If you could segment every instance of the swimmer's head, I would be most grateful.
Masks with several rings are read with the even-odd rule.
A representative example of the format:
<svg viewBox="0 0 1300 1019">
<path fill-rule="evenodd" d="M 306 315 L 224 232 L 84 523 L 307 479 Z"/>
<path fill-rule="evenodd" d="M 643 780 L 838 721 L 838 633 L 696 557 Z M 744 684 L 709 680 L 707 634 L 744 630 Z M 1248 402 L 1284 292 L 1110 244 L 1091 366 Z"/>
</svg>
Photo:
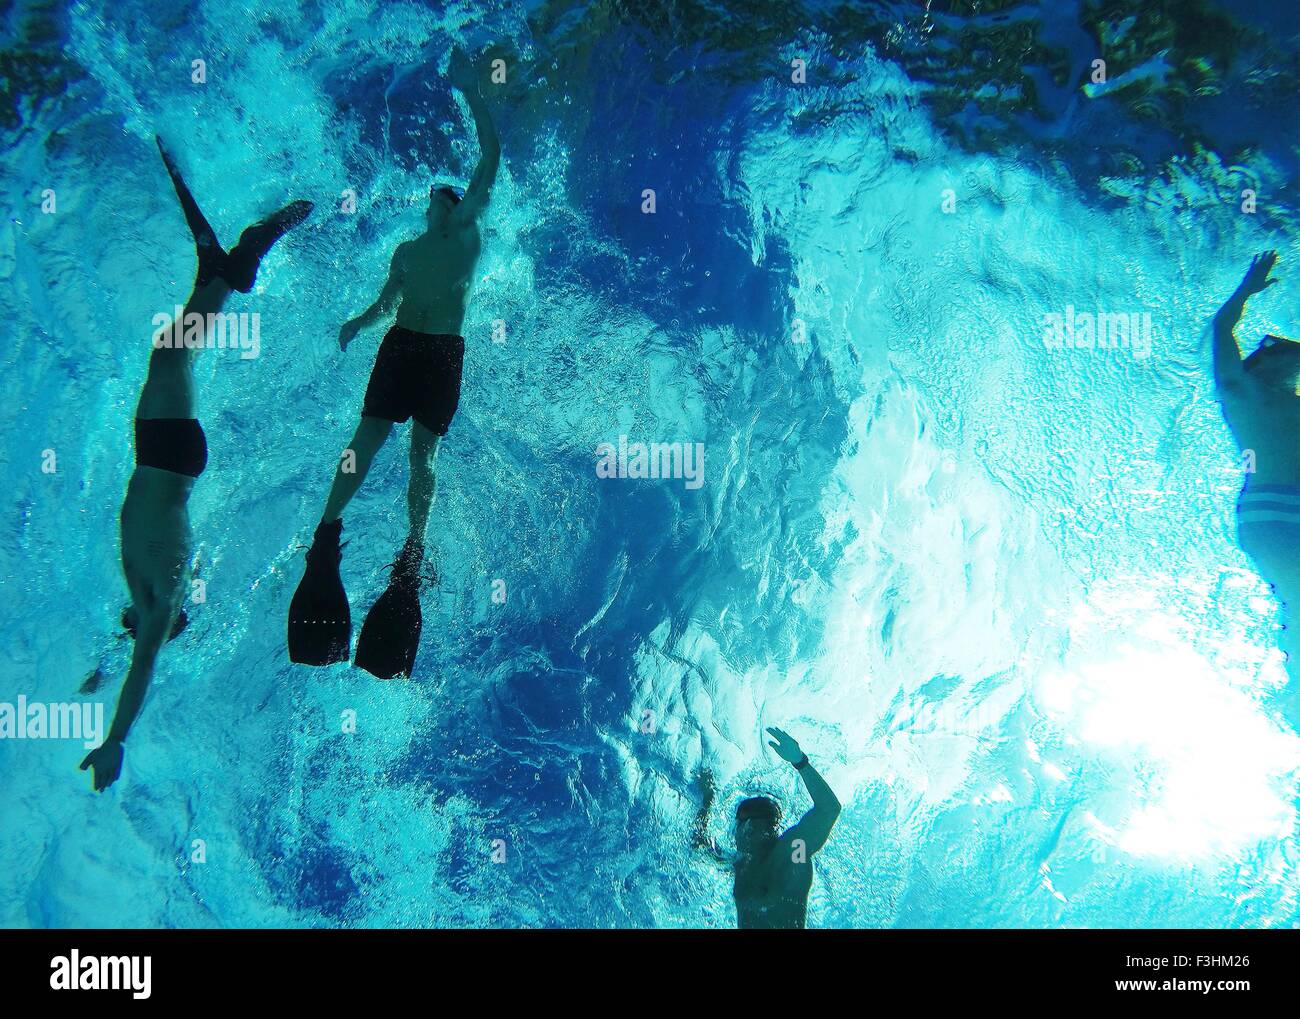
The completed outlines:
<svg viewBox="0 0 1300 1019">
<path fill-rule="evenodd" d="M 1270 387 L 1294 392 L 1300 382 L 1300 342 L 1270 334 L 1265 336 L 1259 347 L 1243 361 L 1244 368 L 1253 376 Z"/>
<path fill-rule="evenodd" d="M 779 835 L 780 809 L 777 803 L 768 797 L 759 796 L 743 800 L 737 807 L 735 835 L 737 849 L 743 854 L 752 854 L 775 842 Z"/>
<path fill-rule="evenodd" d="M 441 221 L 462 201 L 463 193 L 453 186 L 444 184 L 432 187 L 430 191 L 430 202 L 428 215 L 431 222 Z"/>
</svg>

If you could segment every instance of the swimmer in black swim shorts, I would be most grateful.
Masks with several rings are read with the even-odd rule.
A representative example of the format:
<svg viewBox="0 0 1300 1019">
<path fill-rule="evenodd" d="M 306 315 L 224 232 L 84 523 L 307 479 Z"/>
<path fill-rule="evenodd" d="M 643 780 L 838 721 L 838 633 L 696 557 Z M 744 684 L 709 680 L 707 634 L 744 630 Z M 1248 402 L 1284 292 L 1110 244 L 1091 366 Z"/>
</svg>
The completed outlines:
<svg viewBox="0 0 1300 1019">
<path fill-rule="evenodd" d="M 205 343 L 186 344 L 178 326 L 155 331 L 148 370 L 135 415 L 135 466 L 121 511 L 121 549 L 123 569 L 132 601 L 123 615 L 123 624 L 135 638 L 131 664 L 105 741 L 82 760 L 81 769 L 93 768 L 94 789 L 101 792 L 120 775 L 125 739 L 140 710 L 162 645 L 184 628 L 185 616 L 181 607 L 191 555 L 191 535 L 187 507 L 189 496 L 207 461 L 206 437 L 195 415 L 193 356 Z M 186 323 L 191 315 L 207 316 L 219 313 L 231 291 L 250 292 L 262 257 L 285 232 L 302 221 L 312 209 L 312 203 L 298 200 L 245 230 L 233 250 L 224 251 L 160 140 L 156 141 L 197 247 L 198 269 L 193 291 L 184 309 Z"/>
<path fill-rule="evenodd" d="M 465 97 L 475 122 L 482 155 L 464 196 L 448 184 L 430 190 L 423 234 L 397 247 L 384 288 L 370 308 L 341 327 L 339 342 L 344 351 L 362 328 L 382 320 L 396 307 L 396 323 L 382 340 L 366 392 L 358 427 L 340 462 L 307 558 L 305 574 L 291 604 L 287 627 L 290 660 L 304 664 L 326 665 L 349 658 L 351 635 L 350 610 L 340 576 L 342 513 L 363 482 L 373 460 L 395 424 L 412 419 L 408 497 L 409 536 L 394 565 L 390 586 L 371 610 L 358 642 L 356 664 L 383 678 L 410 674 L 418 644 L 420 621 L 418 594 L 427 525 L 435 490 L 434 461 L 441 438 L 446 435 L 459 403 L 464 350 L 461 334 L 469 292 L 481 248 L 480 221 L 486 209 L 499 164 L 499 145 L 473 66 L 457 51 L 451 58 L 451 79 Z"/>
</svg>

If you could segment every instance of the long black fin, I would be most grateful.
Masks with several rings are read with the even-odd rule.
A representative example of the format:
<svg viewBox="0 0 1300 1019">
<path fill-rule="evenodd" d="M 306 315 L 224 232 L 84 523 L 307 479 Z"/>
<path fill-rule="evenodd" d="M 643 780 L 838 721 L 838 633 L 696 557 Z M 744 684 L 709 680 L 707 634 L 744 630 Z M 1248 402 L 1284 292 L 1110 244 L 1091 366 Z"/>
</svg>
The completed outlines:
<svg viewBox="0 0 1300 1019">
<path fill-rule="evenodd" d="M 422 614 L 419 600 L 420 578 L 419 572 L 423 557 L 423 547 L 416 542 L 409 540 L 394 566 L 388 586 L 366 616 L 358 641 L 354 664 L 381 679 L 392 679 L 399 675 L 408 677 L 412 674 L 422 627 Z"/>
<path fill-rule="evenodd" d="M 287 641 L 290 660 L 299 664 L 324 666 L 348 660 L 351 642 L 351 617 L 347 596 L 340 576 L 342 519 L 331 524 L 319 524 L 307 555 L 304 575 L 291 601 L 287 627 Z"/>
<path fill-rule="evenodd" d="M 245 229 L 238 243 L 227 256 L 223 276 L 233 289 L 246 294 L 252 289 L 261 260 L 279 238 L 306 218 L 314 207 L 312 202 L 303 200 L 293 202 L 266 218 Z"/>
<path fill-rule="evenodd" d="M 170 155 L 164 147 L 160 138 L 155 135 L 155 140 L 180 202 L 186 220 L 195 242 L 198 265 L 196 288 L 204 285 L 222 274 L 227 255 L 218 242 L 215 232 L 203 214 Z"/>
</svg>

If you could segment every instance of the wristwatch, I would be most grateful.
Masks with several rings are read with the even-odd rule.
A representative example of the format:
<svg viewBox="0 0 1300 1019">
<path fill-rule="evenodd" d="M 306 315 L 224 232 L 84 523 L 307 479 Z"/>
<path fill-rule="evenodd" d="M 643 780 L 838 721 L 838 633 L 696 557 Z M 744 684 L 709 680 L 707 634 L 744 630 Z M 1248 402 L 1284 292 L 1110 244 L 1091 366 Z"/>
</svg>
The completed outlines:
<svg viewBox="0 0 1300 1019">
<path fill-rule="evenodd" d="M 795 768 L 800 770 L 809 765 L 809 758 L 805 751 L 801 760 L 792 764 Z"/>
</svg>

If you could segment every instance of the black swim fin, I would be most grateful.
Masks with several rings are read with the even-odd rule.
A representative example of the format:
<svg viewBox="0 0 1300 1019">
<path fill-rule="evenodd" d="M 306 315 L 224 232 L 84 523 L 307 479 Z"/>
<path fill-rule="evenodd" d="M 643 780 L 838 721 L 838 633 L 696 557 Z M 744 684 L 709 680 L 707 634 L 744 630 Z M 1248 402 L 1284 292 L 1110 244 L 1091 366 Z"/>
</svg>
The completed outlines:
<svg viewBox="0 0 1300 1019">
<path fill-rule="evenodd" d="M 300 664 L 323 666 L 346 661 L 350 655 L 351 633 L 351 615 L 346 593 L 340 577 L 342 519 L 330 524 L 321 524 L 317 527 L 312 545 L 306 556 L 306 570 L 290 604 L 287 632 L 290 661 Z"/>
<path fill-rule="evenodd" d="M 394 565 L 388 586 L 368 613 L 359 636 L 354 664 L 385 681 L 400 675 L 409 677 L 412 673 L 422 626 L 422 618 L 419 597 L 420 577 L 419 572 L 423 557 L 423 547 L 416 541 L 408 541 Z"/>
<path fill-rule="evenodd" d="M 289 230 L 303 221 L 313 209 L 313 203 L 302 199 L 291 203 L 265 219 L 245 229 L 235 247 L 230 250 L 223 263 L 220 274 L 234 290 L 244 293 L 251 292 L 260 262 L 275 242 Z"/>
</svg>

